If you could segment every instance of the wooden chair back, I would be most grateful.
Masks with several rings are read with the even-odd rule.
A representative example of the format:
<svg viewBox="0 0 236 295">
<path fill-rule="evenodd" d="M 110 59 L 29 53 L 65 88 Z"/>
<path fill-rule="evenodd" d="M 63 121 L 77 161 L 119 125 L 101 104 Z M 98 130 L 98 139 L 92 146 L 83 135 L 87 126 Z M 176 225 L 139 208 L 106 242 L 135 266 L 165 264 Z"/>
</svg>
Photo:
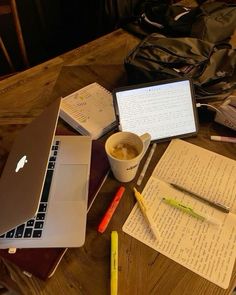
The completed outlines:
<svg viewBox="0 0 236 295">
<path fill-rule="evenodd" d="M 0 17 L 3 15 L 10 15 L 12 18 L 17 38 L 17 41 L 19 48 L 20 55 L 25 68 L 29 68 L 29 62 L 27 54 L 24 40 L 21 27 L 16 2 L 15 0 L 0 0 Z M 2 55 L 6 60 L 9 67 L 10 72 L 14 72 L 15 70 L 12 60 L 8 51 L 4 43 L 4 39 L 0 36 L 0 49 L 2 53 Z"/>
</svg>

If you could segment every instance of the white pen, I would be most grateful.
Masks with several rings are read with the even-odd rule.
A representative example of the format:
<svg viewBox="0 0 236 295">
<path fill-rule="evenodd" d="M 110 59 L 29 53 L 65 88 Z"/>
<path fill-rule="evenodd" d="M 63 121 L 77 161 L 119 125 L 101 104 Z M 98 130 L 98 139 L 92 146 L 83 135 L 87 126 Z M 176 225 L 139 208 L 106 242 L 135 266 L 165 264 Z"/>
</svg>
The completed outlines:
<svg viewBox="0 0 236 295">
<path fill-rule="evenodd" d="M 138 186 L 141 185 L 143 179 L 147 170 L 149 164 L 156 148 L 156 144 L 155 142 L 152 146 L 152 147 L 145 163 L 139 177 L 137 181 L 137 184 Z"/>
</svg>

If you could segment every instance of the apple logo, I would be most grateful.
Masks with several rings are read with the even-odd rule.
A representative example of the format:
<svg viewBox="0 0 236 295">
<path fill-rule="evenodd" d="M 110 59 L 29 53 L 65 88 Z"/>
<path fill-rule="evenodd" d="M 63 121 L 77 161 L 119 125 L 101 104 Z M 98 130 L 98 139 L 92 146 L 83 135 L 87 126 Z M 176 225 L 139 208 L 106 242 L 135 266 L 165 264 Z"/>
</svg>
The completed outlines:
<svg viewBox="0 0 236 295">
<path fill-rule="evenodd" d="M 27 161 L 26 157 L 27 159 L 26 155 L 22 157 L 18 162 L 16 167 L 15 172 L 17 172 L 22 168 L 23 168 L 26 163 L 27 163 Z"/>
</svg>

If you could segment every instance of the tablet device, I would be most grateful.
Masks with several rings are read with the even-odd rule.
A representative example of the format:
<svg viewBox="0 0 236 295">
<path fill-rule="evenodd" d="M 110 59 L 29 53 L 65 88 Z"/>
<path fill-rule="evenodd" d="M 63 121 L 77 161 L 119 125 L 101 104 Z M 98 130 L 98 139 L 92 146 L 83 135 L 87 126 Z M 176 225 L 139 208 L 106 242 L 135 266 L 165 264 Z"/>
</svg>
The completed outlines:
<svg viewBox="0 0 236 295">
<path fill-rule="evenodd" d="M 141 135 L 147 132 L 151 135 L 152 141 L 164 141 L 173 138 L 181 138 L 196 135 L 198 130 L 198 124 L 196 112 L 196 104 L 191 80 L 187 79 L 179 79 L 177 80 L 168 80 L 124 87 L 115 89 L 113 93 L 114 104 L 118 126 L 120 131 L 129 131 Z"/>
</svg>

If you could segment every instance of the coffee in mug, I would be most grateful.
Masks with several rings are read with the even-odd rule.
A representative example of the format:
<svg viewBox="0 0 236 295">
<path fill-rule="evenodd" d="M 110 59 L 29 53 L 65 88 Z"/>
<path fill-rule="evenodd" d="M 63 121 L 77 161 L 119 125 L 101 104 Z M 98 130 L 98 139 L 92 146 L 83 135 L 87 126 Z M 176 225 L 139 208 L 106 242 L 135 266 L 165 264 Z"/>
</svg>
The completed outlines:
<svg viewBox="0 0 236 295">
<path fill-rule="evenodd" d="M 114 176 L 118 181 L 123 182 L 128 182 L 133 180 L 136 174 L 139 164 L 149 145 L 151 140 L 150 134 L 146 133 L 140 136 L 136 134 L 130 132 L 126 132 L 122 131 L 123 132 L 118 132 L 110 136 L 107 140 L 105 146 L 106 153 Z"/>
<path fill-rule="evenodd" d="M 135 147 L 128 143 L 120 143 L 113 147 L 112 147 L 110 152 L 112 156 L 118 159 L 123 160 L 129 160 L 134 158 L 138 156 L 139 153 Z"/>
</svg>

